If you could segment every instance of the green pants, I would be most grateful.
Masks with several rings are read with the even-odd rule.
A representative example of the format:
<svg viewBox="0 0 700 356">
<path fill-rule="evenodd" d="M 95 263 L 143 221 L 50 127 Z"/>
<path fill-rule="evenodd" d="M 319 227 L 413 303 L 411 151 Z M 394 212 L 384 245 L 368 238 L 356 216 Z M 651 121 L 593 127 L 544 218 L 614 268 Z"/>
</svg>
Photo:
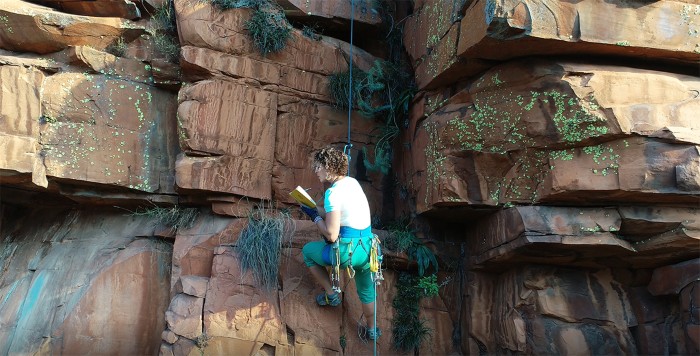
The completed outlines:
<svg viewBox="0 0 700 356">
<path fill-rule="evenodd" d="M 369 269 L 369 257 L 371 246 L 371 238 L 358 238 L 350 239 L 341 237 L 339 246 L 341 269 L 351 265 L 356 273 L 354 277 L 358 296 L 362 304 L 368 304 L 375 301 L 375 291 L 371 273 Z M 333 266 L 336 254 L 331 245 L 321 241 L 312 241 L 303 246 L 302 252 L 305 264 L 309 267 L 320 266 Z M 352 261 L 350 261 L 350 252 L 352 252 Z"/>
</svg>

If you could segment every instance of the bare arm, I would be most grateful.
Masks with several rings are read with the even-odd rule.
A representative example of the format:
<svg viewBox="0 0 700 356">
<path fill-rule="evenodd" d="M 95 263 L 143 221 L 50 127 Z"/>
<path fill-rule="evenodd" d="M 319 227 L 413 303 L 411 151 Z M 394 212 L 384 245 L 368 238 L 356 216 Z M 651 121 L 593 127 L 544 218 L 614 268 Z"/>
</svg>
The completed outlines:
<svg viewBox="0 0 700 356">
<path fill-rule="evenodd" d="M 334 211 L 326 213 L 325 214 L 325 210 L 323 210 L 324 219 L 317 222 L 316 225 L 329 242 L 334 242 L 338 239 L 340 227 L 340 211 Z M 319 208 L 319 212 L 321 215 L 322 208 Z"/>
</svg>

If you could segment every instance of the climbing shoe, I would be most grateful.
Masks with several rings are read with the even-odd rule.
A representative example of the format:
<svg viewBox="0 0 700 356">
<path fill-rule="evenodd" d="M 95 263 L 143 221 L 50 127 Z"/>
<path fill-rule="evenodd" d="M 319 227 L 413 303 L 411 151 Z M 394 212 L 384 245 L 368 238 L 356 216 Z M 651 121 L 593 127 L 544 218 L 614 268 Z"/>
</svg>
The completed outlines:
<svg viewBox="0 0 700 356">
<path fill-rule="evenodd" d="M 367 338 L 370 340 L 374 340 L 378 339 L 381 334 L 381 330 L 379 328 L 375 327 L 376 328 L 368 328 L 367 331 Z"/>
<path fill-rule="evenodd" d="M 341 302 L 340 294 L 336 292 L 335 294 L 329 295 L 324 292 L 324 293 L 319 294 L 316 298 L 318 305 L 323 306 L 329 305 L 330 306 L 338 306 Z"/>
</svg>

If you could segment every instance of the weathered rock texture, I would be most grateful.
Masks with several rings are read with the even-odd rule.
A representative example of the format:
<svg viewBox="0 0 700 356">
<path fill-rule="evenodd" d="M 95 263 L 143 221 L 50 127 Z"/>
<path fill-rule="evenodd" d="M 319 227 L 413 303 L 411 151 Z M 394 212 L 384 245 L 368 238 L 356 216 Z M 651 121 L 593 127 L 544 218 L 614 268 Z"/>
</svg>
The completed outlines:
<svg viewBox="0 0 700 356">
<path fill-rule="evenodd" d="M 698 142 L 700 127 L 694 118 L 700 107 L 700 99 L 696 94 L 700 82 L 696 77 L 621 67 L 525 60 L 498 66 L 484 73 L 451 97 L 433 96 L 414 107 L 412 149 L 406 159 L 410 161 L 411 183 L 419 213 L 438 206 L 492 205 L 505 202 L 562 204 L 566 203 L 601 204 L 629 202 L 646 203 L 664 202 L 697 206 L 700 201 L 700 191 L 694 188 L 696 177 L 691 172 L 699 160 Z M 688 174 L 676 174 L 679 169 Z"/>
<path fill-rule="evenodd" d="M 320 354 L 335 353 L 360 354 L 371 353 L 374 345 L 362 343 L 356 336 L 362 310 L 356 296 L 353 282 L 343 278 L 344 300 L 339 308 L 318 308 L 313 301 L 320 288 L 309 279 L 300 249 L 305 243 L 315 239 L 314 228 L 310 222 L 290 221 L 294 225 L 291 236 L 286 236 L 281 253 L 281 263 L 279 269 L 279 287 L 273 291 L 258 286 L 250 271 L 241 270 L 236 242 L 241 231 L 246 226 L 246 219 L 212 217 L 202 219 L 193 227 L 177 234 L 173 255 L 173 268 L 174 296 L 166 314 L 167 327 L 161 352 L 165 354 L 189 354 L 200 349 L 206 353 L 228 353 L 234 350 L 248 354 L 271 352 L 278 354 Z M 444 304 L 435 302 L 424 314 L 428 325 L 435 330 L 445 330 L 423 346 L 422 352 L 441 354 L 451 352 L 452 321 Z M 395 278 L 393 273 L 387 272 L 378 292 L 378 322 L 388 332 L 393 310 L 389 308 L 395 292 L 392 287 Z M 392 353 L 390 341 L 386 338 L 379 341 L 378 348 L 381 353 Z M 206 348 L 195 340 L 207 340 Z M 341 338 L 347 340 L 345 346 L 341 346 Z"/>
<path fill-rule="evenodd" d="M 33 185 L 60 191 L 61 185 L 49 186 L 48 180 L 76 182 L 86 188 L 95 183 L 153 193 L 173 193 L 175 156 L 178 151 L 175 124 L 171 118 L 175 115 L 176 101 L 173 94 L 154 86 L 152 67 L 138 61 L 120 58 L 90 48 L 79 46 L 55 56 L 66 61 L 35 59 L 28 60 L 8 54 L 1 57 L 0 80 L 9 87 L 2 94 L 0 113 L 3 122 L 2 145 L 6 148 L 2 159 L 5 182 Z M 130 195 L 126 189 L 121 192 L 125 200 Z"/>
<path fill-rule="evenodd" d="M 36 5 L 20 0 L 5 0 L 0 8 L 0 20 L 4 29 L 0 33 L 0 48 L 18 52 L 31 52 L 43 54 L 54 52 L 71 46 L 86 45 L 99 49 L 104 49 L 109 45 L 122 36 L 132 40 L 144 33 L 144 27 L 125 19 L 119 18 L 119 14 L 114 14 L 110 17 L 97 17 L 73 15 L 55 11 L 47 7 Z"/>
<path fill-rule="evenodd" d="M 621 57 L 625 61 L 641 59 L 690 64 L 700 61 L 700 12 L 695 1 L 661 1 L 657 2 L 637 1 L 614 2 L 599 0 L 591 0 L 572 2 L 549 1 L 479 0 L 441 1 L 415 1 L 415 13 L 407 22 L 404 38 L 409 55 L 415 64 L 417 84 L 422 88 L 436 88 L 479 73 L 496 61 L 502 61 L 530 55 L 579 55 L 605 57 Z"/>
<path fill-rule="evenodd" d="M 313 297 L 320 292 L 305 268 L 300 248 L 319 235 L 307 220 L 290 220 L 286 226 L 295 228 L 280 250 L 278 284 L 270 290 L 259 286 L 240 262 L 238 240 L 253 209 L 268 208 L 271 215 L 295 205 L 287 193 L 299 184 L 320 200 L 324 188 L 309 167 L 308 154 L 319 146 L 352 144 L 351 172 L 363 185 L 375 217 L 408 218 L 411 229 L 439 257 L 439 297 L 421 301 L 421 320 L 432 331 L 420 346 L 420 354 L 699 354 L 700 350 L 700 99 L 700 7 L 695 0 L 606 0 L 556 1 L 472 0 L 399 2 L 390 17 L 368 0 L 346 1 L 278 0 L 290 22 L 290 38 L 280 52 L 260 55 L 246 26 L 255 10 L 247 8 L 221 9 L 206 1 L 184 0 L 2 0 L 0 8 L 0 354 L 146 354 L 179 355 L 222 354 L 371 354 L 373 346 L 356 336 L 362 312 L 352 281 L 342 280 L 344 301 L 338 308 L 317 308 Z M 382 124 L 335 108 L 328 78 L 350 67 L 367 70 L 391 48 L 385 28 L 393 24 L 393 35 L 401 31 L 418 90 L 393 148 L 393 170 L 388 176 L 368 169 L 363 162 L 382 136 Z M 378 291 L 377 320 L 384 333 L 377 343 L 379 354 L 397 354 L 392 347 L 393 302 L 400 272 L 419 270 L 407 254 L 387 251 L 385 278 Z M 195 207 L 199 214 L 193 225 L 163 220 L 165 213 L 183 214 L 185 207 Z M 322 37 L 302 31 L 304 26 L 319 25 Z M 355 27 L 355 47 L 347 43 L 350 23 Z M 173 13 L 174 24 L 152 18 Z"/>
<path fill-rule="evenodd" d="M 314 149 L 334 142 L 345 142 L 348 131 L 347 113 L 334 109 L 328 91 L 328 75 L 348 70 L 346 52 L 348 48 L 328 39 L 315 40 L 302 35 L 301 31 L 293 30 L 285 48 L 281 52 L 263 56 L 258 53 L 245 28 L 245 23 L 250 17 L 251 10 L 243 8 L 223 11 L 204 2 L 195 3 L 175 0 L 182 53 L 181 63 L 185 74 L 193 83 L 180 91 L 178 115 L 183 155 L 178 158 L 176 173 L 178 189 L 204 191 L 291 203 L 288 193 L 298 185 L 312 188 L 319 198 L 322 189 L 309 168 L 308 154 Z M 373 132 L 377 125 L 354 116 L 351 137 L 356 150 L 371 146 L 379 137 Z M 381 208 L 380 194 L 374 193 L 380 189 L 380 176 L 361 177 L 375 209 Z M 367 70 L 375 58 L 356 47 L 353 53 L 355 65 Z M 234 212 L 236 204 L 223 196 L 215 199 L 218 211 Z"/>
<path fill-rule="evenodd" d="M 468 320 L 461 346 L 462 352 L 489 353 L 563 354 L 568 353 L 615 354 L 696 353 L 699 347 L 696 320 L 690 317 L 695 283 L 700 279 L 698 218 L 700 202 L 697 167 L 700 162 L 699 129 L 696 118 L 700 104 L 697 72 L 700 8 L 696 3 L 684 1 L 644 2 L 581 1 L 577 2 L 475 1 L 452 2 L 416 1 L 413 15 L 407 21 L 404 37 L 420 88 L 399 150 L 399 199 L 414 199 L 412 206 L 396 204 L 407 212 L 426 216 L 425 236 L 446 236 L 435 244 L 446 266 L 468 258 L 461 281 L 472 286 L 464 293 L 448 289 L 442 295 L 449 309 L 461 310 L 461 320 Z M 461 255 L 449 248 L 457 243 L 462 249 Z M 444 223 L 453 222 L 457 225 L 447 230 Z"/>
<path fill-rule="evenodd" d="M 168 288 L 173 245 L 153 237 L 157 224 L 153 219 L 110 212 L 69 211 L 54 209 L 19 209 L 2 204 L 1 209 L 0 242 L 3 247 L 0 253 L 0 296 L 0 351 L 4 354 L 48 353 L 71 354 L 154 354 L 158 349 L 158 340 L 165 325 L 163 316 L 170 299 Z"/>
</svg>

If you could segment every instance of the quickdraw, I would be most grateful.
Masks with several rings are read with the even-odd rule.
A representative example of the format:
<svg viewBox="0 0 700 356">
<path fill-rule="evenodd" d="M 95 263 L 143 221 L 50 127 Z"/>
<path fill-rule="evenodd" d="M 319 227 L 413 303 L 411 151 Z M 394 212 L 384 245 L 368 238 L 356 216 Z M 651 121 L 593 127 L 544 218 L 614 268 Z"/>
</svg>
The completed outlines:
<svg viewBox="0 0 700 356">
<path fill-rule="evenodd" d="M 331 272 L 331 277 L 330 275 L 332 288 L 336 293 L 341 293 L 340 282 L 340 264 L 339 239 L 333 243 L 332 247 L 335 257 Z"/>
<path fill-rule="evenodd" d="M 334 262 L 331 268 L 330 278 L 332 287 L 334 291 L 340 293 L 342 290 L 340 286 L 340 271 L 343 264 L 347 264 L 346 269 L 349 279 L 353 279 L 356 273 L 352 264 L 352 256 L 356 248 L 360 246 L 369 254 L 369 268 L 372 273 L 372 281 L 379 286 L 384 279 L 381 266 L 383 261 L 383 255 L 381 251 L 380 240 L 375 233 L 371 240 L 369 252 L 361 239 L 356 246 L 351 239 L 348 243 L 348 259 L 343 263 L 341 262 L 340 253 L 340 238 L 333 243 L 332 246 L 334 257 Z"/>
<path fill-rule="evenodd" d="M 370 255 L 370 270 L 373 274 L 373 279 L 376 285 L 380 285 L 384 279 L 382 270 L 381 265 L 383 260 L 383 256 L 381 250 L 380 241 L 377 235 L 375 233 L 371 241 Z"/>
</svg>

